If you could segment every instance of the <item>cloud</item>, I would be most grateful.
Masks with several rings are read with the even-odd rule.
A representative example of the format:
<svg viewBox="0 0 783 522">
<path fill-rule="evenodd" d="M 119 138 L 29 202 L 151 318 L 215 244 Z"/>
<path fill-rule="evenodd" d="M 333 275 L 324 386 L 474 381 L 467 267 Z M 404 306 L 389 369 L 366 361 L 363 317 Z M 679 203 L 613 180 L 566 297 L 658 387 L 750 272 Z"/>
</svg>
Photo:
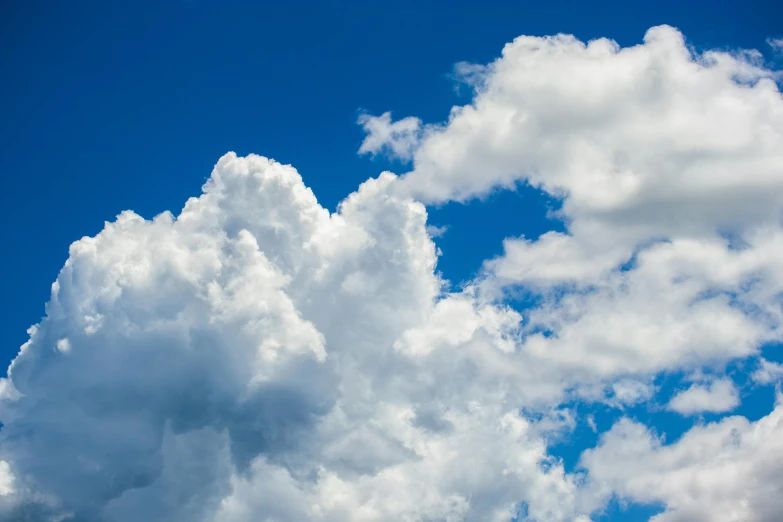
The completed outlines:
<svg viewBox="0 0 783 522">
<path fill-rule="evenodd" d="M 774 383 L 783 380 L 783 364 L 772 362 L 762 358 L 760 359 L 758 368 L 753 372 L 751 376 L 754 382 L 762 385 Z"/>
<path fill-rule="evenodd" d="M 776 268 L 782 253 L 779 232 L 759 235 L 745 250 L 733 249 L 721 238 L 698 240 L 675 239 L 660 242 L 643 249 L 624 267 L 615 267 L 602 273 L 582 272 L 567 283 L 531 281 L 532 277 L 512 282 L 539 296 L 540 306 L 525 311 L 522 351 L 535 359 L 540 367 L 553 366 L 573 379 L 588 382 L 598 377 L 613 379 L 624 376 L 640 378 L 663 371 L 692 371 L 705 366 L 718 366 L 757 354 L 761 345 L 779 338 L 781 321 L 779 295 L 783 287 Z M 541 271 L 534 268 L 533 274 L 546 276 L 555 268 L 541 259 Z M 485 284 L 492 288 L 499 284 L 500 276 L 493 276 L 494 261 Z M 580 258 L 578 253 L 571 262 L 578 266 Z"/>
<path fill-rule="evenodd" d="M 608 402 L 619 407 L 626 405 L 633 405 L 648 401 L 654 396 L 655 389 L 651 384 L 632 380 L 625 379 L 615 382 L 611 387 L 611 397 Z"/>
<path fill-rule="evenodd" d="M 408 117 L 392 123 L 390 111 L 378 116 L 363 114 L 359 116 L 358 121 L 367 135 L 364 139 L 359 149 L 359 154 L 370 154 L 374 156 L 380 153 L 385 153 L 391 158 L 406 161 L 410 160 L 414 151 L 418 147 L 421 133 L 421 122 L 418 118 Z"/>
<path fill-rule="evenodd" d="M 780 53 L 783 52 L 783 38 L 768 38 L 767 41 L 768 45 L 776 52 Z"/>
<path fill-rule="evenodd" d="M 699 520 L 734 522 L 772 522 L 778 520 L 783 508 L 783 501 L 778 493 L 783 479 L 783 468 L 779 463 L 783 455 L 783 408 L 779 403 L 770 414 L 756 422 L 749 422 L 741 417 L 729 417 L 715 423 L 694 427 L 675 443 L 667 445 L 645 426 L 626 419 L 615 424 L 611 430 L 603 435 L 598 447 L 583 454 L 580 462 L 589 472 L 594 488 L 606 493 L 613 492 L 621 498 L 642 503 L 663 503 L 667 508 L 663 513 L 652 518 L 652 522 L 681 522 Z"/>
<path fill-rule="evenodd" d="M 695 227 L 734 215 L 762 217 L 777 207 L 777 200 L 765 190 L 780 190 L 781 103 L 772 72 L 759 67 L 745 55 L 709 51 L 695 56 L 685 44 L 683 35 L 669 26 L 650 28 L 640 46 L 621 48 L 609 39 L 597 39 L 586 44 L 571 36 L 538 37 L 522 36 L 505 46 L 502 56 L 482 73 L 483 82 L 471 104 L 452 109 L 448 122 L 425 136 L 414 155 L 414 169 L 404 177 L 404 184 L 419 197 L 428 201 L 463 200 L 524 180 L 556 196 L 568 195 L 564 210 L 570 215 L 615 216 L 645 224 L 651 219 L 661 225 L 680 224 L 686 215 Z M 722 208 L 720 212 L 709 205 L 738 191 L 753 199 L 735 209 Z M 739 178 L 733 173 L 748 167 L 747 175 Z"/>
<path fill-rule="evenodd" d="M 14 478 L 9 466 L 8 462 L 4 461 L 0 461 L 0 496 L 8 496 L 14 492 L 13 486 Z"/>
<path fill-rule="evenodd" d="M 412 171 L 399 177 L 387 172 L 366 181 L 331 213 L 322 207 L 294 169 L 260 156 L 221 157 L 199 197 L 189 199 L 178 216 L 165 211 L 150 221 L 125 211 L 96 235 L 75 242 L 53 288 L 45 314 L 0 383 L 0 516 L 85 522 L 147 520 L 237 522 L 263 519 L 357 522 L 510 520 L 520 513 L 538 522 L 586 521 L 614 495 L 668 505 L 662 520 L 692 520 L 730 512 L 738 520 L 764 520 L 779 507 L 766 491 L 782 481 L 778 461 L 780 406 L 756 424 L 737 416 L 693 429 L 673 444 L 664 445 L 647 426 L 620 420 L 582 460 L 584 471 L 569 473 L 547 448 L 575 428 L 579 401 L 602 402 L 617 410 L 653 399 L 658 373 L 720 368 L 732 360 L 757 357 L 761 345 L 781 340 L 783 280 L 783 102 L 769 72 L 742 54 L 690 53 L 678 31 L 662 26 L 649 30 L 642 45 L 623 49 L 607 39 L 585 44 L 569 36 L 517 38 L 492 65 L 458 68 L 475 90 L 472 104 L 453 110 L 446 124 L 425 126 L 415 117 L 393 122 L 390 114 L 359 117 L 367 135 L 359 152 L 412 160 Z M 566 231 L 505 240 L 503 256 L 487 261 L 480 276 L 453 293 L 440 277 L 425 204 L 466 200 L 523 181 L 559 199 Z M 680 410 L 727 408 L 734 388 L 717 381 L 682 392 Z M 535 304 L 517 311 L 505 299 L 525 291 Z M 761 361 L 758 382 L 772 383 L 773 367 Z"/>
<path fill-rule="evenodd" d="M 721 413 L 731 411 L 739 405 L 739 394 L 732 380 L 727 378 L 713 380 L 706 384 L 693 384 L 688 389 L 678 392 L 670 401 L 668 406 L 671 410 L 686 416 L 704 412 Z"/>
<path fill-rule="evenodd" d="M 443 236 L 447 232 L 449 227 L 446 225 L 442 226 L 438 226 L 428 225 L 426 228 L 428 234 L 431 238 L 435 238 Z"/>
<path fill-rule="evenodd" d="M 545 436 L 550 427 L 519 415 L 520 405 L 564 391 L 558 382 L 547 388 L 523 382 L 511 362 L 519 315 L 507 308 L 479 302 L 470 294 L 441 295 L 442 282 L 435 273 L 436 251 L 427 231 L 425 206 L 393 195 L 397 177 L 386 174 L 366 182 L 331 214 L 320 206 L 295 170 L 261 157 L 226 155 L 218 162 L 200 197 L 189 200 L 178 217 L 165 212 L 150 221 L 126 211 L 94 237 L 76 241 L 53 287 L 46 318 L 33 329 L 4 382 L 0 458 L 9 465 L 2 483 L 15 484 L 9 509 L 44 512 L 77 520 L 204 520 L 230 522 L 271 517 L 281 520 L 503 520 L 512 517 L 522 501 L 539 520 L 570 520 L 591 509 L 578 495 L 575 480 L 547 455 Z M 462 328 L 451 329 L 451 319 L 462 321 Z"/>
<path fill-rule="evenodd" d="M 675 28 L 664 26 L 649 29 L 642 44 L 624 48 L 605 38 L 584 43 L 571 36 L 519 37 L 505 47 L 501 58 L 486 66 L 459 68 L 475 74 L 475 97 L 469 105 L 453 108 L 446 123 L 430 125 L 413 155 L 413 169 L 401 177 L 401 189 L 427 202 L 463 201 L 523 182 L 561 201 L 556 216 L 564 220 L 565 232 L 548 232 L 537 239 L 506 238 L 503 255 L 486 263 L 479 291 L 490 300 L 521 291 L 535 295 L 542 305 L 526 311 L 522 350 L 543 366 L 552 366 L 576 381 L 641 376 L 666 370 L 685 371 L 755 355 L 763 343 L 780 341 L 783 243 L 783 103 L 775 81 L 781 73 L 761 67 L 754 52 L 693 52 Z"/>
</svg>

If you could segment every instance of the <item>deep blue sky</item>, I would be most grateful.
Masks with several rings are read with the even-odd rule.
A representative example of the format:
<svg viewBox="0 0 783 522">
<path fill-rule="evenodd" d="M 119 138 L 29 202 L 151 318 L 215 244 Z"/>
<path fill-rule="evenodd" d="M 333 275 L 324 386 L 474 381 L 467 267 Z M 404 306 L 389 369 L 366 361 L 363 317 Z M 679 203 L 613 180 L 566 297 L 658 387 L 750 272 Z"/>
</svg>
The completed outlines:
<svg viewBox="0 0 783 522">
<path fill-rule="evenodd" d="M 466 103 L 455 91 L 447 75 L 456 61 L 487 62 L 498 56 L 503 45 L 519 34 L 572 33 L 583 39 L 608 35 L 623 45 L 639 43 L 647 27 L 663 23 L 678 26 L 696 47 L 765 47 L 764 38 L 783 34 L 783 11 L 778 0 L 716 1 L 601 2 L 442 2 L 410 1 L 234 2 L 226 0 L 86 1 L 25 1 L 5 1 L 0 9 L 0 153 L 3 181 L 0 206 L 3 281 L 0 360 L 10 361 L 26 338 L 25 329 L 41 318 L 51 285 L 67 256 L 68 245 L 79 237 L 95 234 L 122 209 L 133 209 L 148 218 L 166 209 L 178 211 L 188 196 L 197 195 L 214 162 L 226 151 L 262 154 L 296 166 L 322 203 L 331 209 L 362 181 L 387 167 L 383 162 L 355 156 L 363 135 L 355 123 L 359 109 L 375 114 L 391 109 L 397 117 L 416 115 L 427 121 L 444 120 L 451 105 Z M 483 259 L 499 252 L 502 237 L 523 233 L 534 236 L 556 225 L 544 219 L 548 203 L 524 192 L 499 194 L 491 204 L 452 205 L 432 211 L 432 222 L 452 226 L 439 243 L 445 254 L 440 269 L 455 282 L 470 276 Z"/>
</svg>

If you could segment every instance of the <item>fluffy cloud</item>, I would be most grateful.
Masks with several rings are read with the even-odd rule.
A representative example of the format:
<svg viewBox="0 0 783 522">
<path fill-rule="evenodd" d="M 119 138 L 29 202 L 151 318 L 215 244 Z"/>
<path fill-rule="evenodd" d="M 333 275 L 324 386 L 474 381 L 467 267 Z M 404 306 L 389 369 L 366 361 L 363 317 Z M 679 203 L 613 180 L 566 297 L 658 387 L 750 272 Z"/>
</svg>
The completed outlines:
<svg viewBox="0 0 783 522">
<path fill-rule="evenodd" d="M 571 37 L 519 38 L 490 66 L 461 65 L 458 72 L 477 90 L 472 104 L 453 110 L 447 123 L 424 126 L 416 117 L 393 122 L 389 113 L 359 119 L 368 134 L 359 152 L 413 158 L 412 171 L 399 177 L 387 172 L 364 183 L 332 213 L 321 207 L 295 170 L 258 156 L 220 158 L 200 197 L 190 199 L 177 217 L 167 212 L 149 220 L 126 211 L 95 237 L 78 240 L 53 286 L 44 321 L 34 327 L 0 387 L 0 515 L 12 519 L 94 521 L 169 520 L 222 522 L 307 520 L 369 522 L 410 521 L 585 521 L 614 495 L 668 506 L 662 520 L 766 520 L 779 507 L 765 490 L 781 483 L 779 459 L 780 406 L 756 424 L 737 417 L 694 428 L 673 445 L 664 445 L 648 427 L 623 419 L 582 457 L 582 471 L 569 472 L 547 450 L 576 426 L 574 400 L 601 401 L 616 409 L 648 401 L 658 392 L 653 379 L 662 372 L 715 369 L 781 340 L 783 280 L 783 104 L 771 71 L 760 68 L 752 53 L 692 55 L 675 29 L 650 29 L 642 45 L 624 49 L 605 39 L 585 44 Z M 424 203 L 466 200 L 523 181 L 561 200 L 566 232 L 506 239 L 503 256 L 487 262 L 480 277 L 450 294 L 436 271 L 437 252 Z M 717 380 L 705 388 L 697 385 L 670 401 L 682 411 L 726 410 L 733 391 Z M 504 298 L 526 292 L 535 305 L 515 311 Z M 757 383 L 773 383 L 776 368 L 761 360 Z"/>
<path fill-rule="evenodd" d="M 752 373 L 752 379 L 757 383 L 762 384 L 769 384 L 774 383 L 783 379 L 783 364 L 772 362 L 762 358 L 760 360 L 758 368 Z"/>
<path fill-rule="evenodd" d="M 547 456 L 545 437 L 558 423 L 534 423 L 518 413 L 525 400 L 516 372 L 502 362 L 512 354 L 519 315 L 507 308 L 479 303 L 468 294 L 441 295 L 442 282 L 435 273 L 436 250 L 427 232 L 424 205 L 392 195 L 396 178 L 387 174 L 365 183 L 332 214 L 321 207 L 293 169 L 254 155 L 241 159 L 230 153 L 219 161 L 200 198 L 191 199 L 177 218 L 166 212 L 149 221 L 127 211 L 95 237 L 77 241 L 53 288 L 45 320 L 34 328 L 3 382 L 2 429 L 3 492 L 15 498 L 13 517 L 31 510 L 81 520 L 207 520 L 222 522 L 264 519 L 345 521 L 438 520 L 508 520 L 524 501 L 537 520 L 569 520 L 583 511 L 573 479 Z M 464 323 L 455 332 L 450 320 Z"/>
<path fill-rule="evenodd" d="M 694 53 L 672 27 L 650 29 L 641 45 L 623 49 L 605 38 L 585 44 L 570 36 L 521 37 L 506 46 L 500 59 L 487 66 L 460 66 L 477 92 L 471 105 L 453 108 L 446 124 L 428 127 L 413 155 L 413 169 L 402 178 L 402 189 L 426 201 L 466 200 L 523 182 L 538 188 L 562 203 L 556 215 L 564 221 L 567 231 L 505 240 L 503 255 L 486 263 L 479 293 L 490 298 L 530 294 L 538 305 L 523 311 L 519 351 L 539 373 L 566 380 L 586 399 L 633 403 L 636 396 L 625 391 L 643 390 L 651 375 L 662 372 L 723 368 L 729 361 L 756 356 L 764 345 L 774 348 L 781 342 L 783 274 L 783 102 L 776 83 L 781 73 L 763 68 L 756 51 Z M 697 427 L 676 448 L 692 447 L 695 472 L 681 475 L 669 494 L 641 492 L 650 485 L 646 481 L 631 498 L 668 504 L 666 520 L 768 520 L 782 508 L 769 506 L 762 494 L 750 500 L 744 474 L 723 473 L 727 494 L 714 506 L 740 505 L 742 510 L 710 509 L 711 498 L 678 498 L 673 492 L 699 490 L 710 472 L 706 454 L 697 452 L 703 432 Z M 738 405 L 738 393 L 729 380 L 718 380 L 706 385 L 697 384 L 670 400 L 670 407 L 685 414 L 728 411 Z M 659 455 L 626 454 L 623 462 L 610 458 L 615 448 L 607 442 L 605 451 L 597 452 L 587 468 L 596 480 L 629 466 L 610 487 L 622 493 L 624 481 L 633 481 L 638 464 Z M 781 484 L 780 468 L 763 457 L 775 448 L 771 437 L 761 437 L 743 447 L 743 460 L 763 466 L 771 484 Z M 648 430 L 638 425 L 620 424 L 612 433 L 634 426 L 625 437 L 629 444 L 652 445 Z M 760 384 L 774 383 L 778 377 L 778 365 L 761 359 L 753 378 Z M 777 424 L 778 411 L 749 430 Z M 638 480 L 646 480 L 643 465 Z"/>
<path fill-rule="evenodd" d="M 13 493 L 13 476 L 9 466 L 8 462 L 4 461 L 0 461 L 0 496 L 7 496 Z"/>
<path fill-rule="evenodd" d="M 739 405 L 739 394 L 732 380 L 727 378 L 722 378 L 703 384 L 694 384 L 674 396 L 669 403 L 669 408 L 683 415 L 691 415 L 703 412 L 721 413 L 731 411 Z"/>
<path fill-rule="evenodd" d="M 363 114 L 358 118 L 358 122 L 367 134 L 360 146 L 359 153 L 375 155 L 385 152 L 391 157 L 405 160 L 409 159 L 418 145 L 421 132 L 421 121 L 414 117 L 408 117 L 392 123 L 390 111 L 378 116 Z"/>
<path fill-rule="evenodd" d="M 448 122 L 438 131 L 429 132 L 414 154 L 414 170 L 405 176 L 405 185 L 421 198 L 431 201 L 461 200 L 524 180 L 555 195 L 569 195 L 563 209 L 571 216 L 621 217 L 645 229 L 653 220 L 661 226 L 698 228 L 704 220 L 710 224 L 741 216 L 743 220 L 773 215 L 780 201 L 766 190 L 781 190 L 781 103 L 774 80 L 777 74 L 759 67 L 752 53 L 735 55 L 711 51 L 696 56 L 686 47 L 682 34 L 666 26 L 649 29 L 642 45 L 622 49 L 609 39 L 598 39 L 585 44 L 571 36 L 519 37 L 503 49 L 503 56 L 484 70 L 473 104 L 453 109 Z M 753 199 L 736 208 L 715 208 L 714 203 L 737 199 L 737 191 Z M 735 173 L 751 166 L 742 177 Z"/>
<path fill-rule="evenodd" d="M 459 66 L 477 92 L 471 105 L 453 108 L 446 124 L 428 126 L 413 156 L 413 169 L 401 179 L 401 190 L 425 201 L 465 200 L 523 182 L 539 188 L 562 202 L 557 214 L 566 223 L 566 232 L 549 232 L 538 238 L 507 238 L 502 256 L 486 263 L 482 291 L 491 298 L 522 290 L 540 297 L 541 306 L 527 311 L 524 350 L 543 364 L 566 368 L 572 377 L 589 381 L 597 375 L 611 378 L 673 370 L 692 370 L 756 354 L 760 345 L 781 341 L 783 274 L 783 103 L 775 81 L 781 74 L 761 67 L 756 51 L 692 53 L 678 30 L 665 26 L 649 29 L 641 45 L 624 48 L 605 38 L 584 43 L 570 36 L 519 37 L 504 48 L 502 57 L 488 66 Z"/>
<path fill-rule="evenodd" d="M 652 518 L 653 522 L 719 521 L 724 522 L 775 522 L 783 511 L 783 501 L 779 493 L 783 477 L 783 407 L 779 403 L 769 415 L 752 424 L 742 417 L 728 417 L 719 422 L 693 428 L 675 443 L 667 445 L 646 427 L 626 419 L 619 422 L 603 436 L 598 447 L 582 454 L 582 463 L 589 472 L 597 490 L 614 493 L 622 498 L 639 502 L 666 505 L 666 511 Z"/>
</svg>

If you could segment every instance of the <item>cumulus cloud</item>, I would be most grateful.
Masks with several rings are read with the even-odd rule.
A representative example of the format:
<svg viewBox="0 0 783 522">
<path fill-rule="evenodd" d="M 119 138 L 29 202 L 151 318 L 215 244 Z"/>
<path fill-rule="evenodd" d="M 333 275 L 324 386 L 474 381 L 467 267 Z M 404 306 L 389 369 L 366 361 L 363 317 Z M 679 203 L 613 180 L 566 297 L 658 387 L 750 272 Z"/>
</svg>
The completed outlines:
<svg viewBox="0 0 783 522">
<path fill-rule="evenodd" d="M 443 236 L 448 230 L 448 226 L 444 225 L 445 226 L 440 226 L 428 225 L 426 229 L 429 236 L 435 238 Z"/>
<path fill-rule="evenodd" d="M 614 496 L 667 505 L 666 520 L 767 520 L 780 507 L 767 491 L 780 483 L 780 406 L 756 424 L 737 416 L 694 429 L 667 446 L 648 428 L 628 419 L 617 423 L 571 473 L 547 449 L 576 426 L 576 401 L 599 401 L 618 409 L 648 401 L 658 392 L 653 380 L 660 372 L 719 368 L 732 360 L 757 356 L 761 345 L 781 340 L 783 280 L 783 103 L 770 72 L 742 53 L 690 53 L 678 31 L 665 27 L 649 30 L 642 45 L 623 49 L 607 39 L 585 44 L 569 36 L 517 38 L 492 65 L 457 68 L 476 93 L 471 105 L 454 109 L 445 124 L 424 126 L 416 117 L 393 122 L 390 113 L 359 118 L 368 134 L 359 152 L 412 159 L 412 171 L 399 177 L 388 172 L 365 182 L 332 213 L 320 206 L 295 169 L 262 157 L 228 154 L 219 160 L 199 197 L 190 199 L 177 216 L 165 211 L 150 221 L 125 211 L 95 236 L 76 241 L 54 285 L 43 321 L 34 327 L 0 387 L 0 516 L 16 519 L 117 522 L 136 520 L 235 522 L 256 520 L 389 521 L 586 521 Z M 480 277 L 452 293 L 436 271 L 438 252 L 431 238 L 444 231 L 428 226 L 425 204 L 467 199 L 523 182 L 559 199 L 566 231 L 505 240 L 503 256 L 487 262 Z M 727 411 L 734 387 L 717 381 L 688 389 L 676 398 L 682 411 Z M 519 291 L 533 295 L 529 307 L 514 310 L 505 299 Z M 773 363 L 760 362 L 758 383 L 772 383 Z"/>
<path fill-rule="evenodd" d="M 620 421 L 602 437 L 598 448 L 583 453 L 581 463 L 589 472 L 594 488 L 607 494 L 611 492 L 623 499 L 649 504 L 664 504 L 666 508 L 664 512 L 651 518 L 652 522 L 716 521 L 725 522 L 773 522 L 779 520 L 783 505 L 779 492 L 783 477 L 783 468 L 779 465 L 783 456 L 783 407 L 779 403 L 769 415 L 752 424 L 742 417 L 729 417 L 715 423 L 694 427 L 679 440 L 668 445 L 646 427 L 627 419 Z"/>
<path fill-rule="evenodd" d="M 752 378 L 756 383 L 764 385 L 774 383 L 783 380 L 783 364 L 772 362 L 762 358 L 759 362 L 759 366 L 757 368 L 752 374 Z"/>
<path fill-rule="evenodd" d="M 13 485 L 14 479 L 11 471 L 8 462 L 4 461 L 0 461 L 0 496 L 7 496 L 14 492 Z"/>
<path fill-rule="evenodd" d="M 386 153 L 391 159 L 410 160 L 414 150 L 418 147 L 421 133 L 421 121 L 414 117 L 409 117 L 393 122 L 389 111 L 379 116 L 374 116 L 367 114 L 360 115 L 358 121 L 367 135 L 360 145 L 359 154 L 370 154 L 374 156 L 380 153 Z"/>
<path fill-rule="evenodd" d="M 279 520 L 508 520 L 524 501 L 531 516 L 541 520 L 569 520 L 590 509 L 578 496 L 573 478 L 548 456 L 545 436 L 550 427 L 525 418 L 518 412 L 529 396 L 558 394 L 561 384 L 549 390 L 527 390 L 516 370 L 503 362 L 512 358 L 519 315 L 508 308 L 480 303 L 468 294 L 441 295 L 442 282 L 435 273 L 436 251 L 427 231 L 424 205 L 393 195 L 394 175 L 368 180 L 332 214 L 321 207 L 294 169 L 254 155 L 241 159 L 230 153 L 219 161 L 201 197 L 189 200 L 179 216 L 164 213 L 149 221 L 126 211 L 96 236 L 75 242 L 53 288 L 46 315 L 9 369 L 2 407 L 1 458 L 10 464 L 3 471 L 4 492 L 16 498 L 15 508 L 72 516 L 74 520 L 203 520 L 230 522 L 270 517 Z M 463 322 L 455 331 L 450 320 Z"/>
<path fill-rule="evenodd" d="M 683 36 L 673 28 L 664 26 L 648 30 L 643 44 L 623 49 L 607 38 L 584 43 L 571 36 L 537 37 L 521 36 L 504 48 L 502 57 L 490 65 L 471 105 L 453 108 L 447 123 L 427 135 L 414 154 L 414 169 L 405 176 L 404 184 L 421 198 L 431 201 L 462 200 L 524 180 L 557 196 L 568 194 L 565 211 L 599 217 L 621 216 L 642 226 L 651 220 L 680 227 L 684 217 L 699 218 L 693 227 L 738 215 L 767 216 L 777 208 L 777 199 L 763 191 L 773 187 L 779 190 L 781 107 L 773 72 L 759 67 L 748 56 L 710 51 L 695 56 L 685 44 Z M 738 189 L 753 199 L 735 209 L 712 206 Z M 744 177 L 735 176 L 737 168 L 752 167 Z"/>
<path fill-rule="evenodd" d="M 668 408 L 685 416 L 704 412 L 721 413 L 731 411 L 739 405 L 739 394 L 732 380 L 728 378 L 714 380 L 705 384 L 695 383 L 685 390 L 679 392 L 670 400 Z"/>
<path fill-rule="evenodd" d="M 502 57 L 486 67 L 459 67 L 474 74 L 475 97 L 470 105 L 453 108 L 447 123 L 431 126 L 413 155 L 413 169 L 402 177 L 401 189 L 427 202 L 462 201 L 525 182 L 561 201 L 557 214 L 566 224 L 566 232 L 549 232 L 536 239 L 507 238 L 502 256 L 486 263 L 481 290 L 492 299 L 520 289 L 540 297 L 542 306 L 526 311 L 524 350 L 532 356 L 585 377 L 645 374 L 668 370 L 691 370 L 753 355 L 763 343 L 780 341 L 783 244 L 783 103 L 775 81 L 781 73 L 761 67 L 754 52 L 693 52 L 676 29 L 665 26 L 649 29 L 641 45 L 623 48 L 607 38 L 584 43 L 571 36 L 519 37 L 504 48 Z"/>
</svg>

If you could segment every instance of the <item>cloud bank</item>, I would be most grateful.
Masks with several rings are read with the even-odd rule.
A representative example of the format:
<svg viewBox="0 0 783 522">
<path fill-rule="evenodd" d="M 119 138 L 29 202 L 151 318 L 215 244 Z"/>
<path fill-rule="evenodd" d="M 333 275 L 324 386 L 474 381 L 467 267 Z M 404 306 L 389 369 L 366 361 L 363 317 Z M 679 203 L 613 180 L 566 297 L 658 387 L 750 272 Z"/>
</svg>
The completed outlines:
<svg viewBox="0 0 783 522">
<path fill-rule="evenodd" d="M 783 106 L 774 71 L 764 68 L 755 52 L 692 52 L 676 29 L 660 27 L 649 30 L 643 44 L 625 49 L 607 39 L 584 43 L 570 36 L 517 38 L 493 64 L 458 67 L 475 91 L 471 104 L 453 109 L 446 123 L 424 125 L 417 118 L 361 117 L 367 136 L 359 152 L 392 154 L 413 164 L 401 177 L 387 172 L 365 182 L 332 213 L 321 207 L 296 170 L 261 156 L 220 158 L 200 196 L 189 200 L 177 217 L 166 211 L 149 221 L 125 211 L 95 236 L 74 242 L 39 323 L 0 383 L 0 515 L 9 520 L 127 521 L 146 520 L 231 522 L 316 520 L 340 522 L 582 521 L 598 516 L 612 498 L 664 506 L 655 520 L 774 521 L 782 511 L 783 431 L 780 403 L 755 423 L 737 415 L 693 427 L 677 441 L 667 441 L 650 427 L 622 415 L 624 407 L 654 400 L 656 376 L 681 373 L 706 380 L 662 401 L 683 415 L 731 411 L 740 404 L 739 389 L 724 370 L 734 362 L 753 363 L 753 386 L 776 386 L 783 373 L 763 352 L 781 341 L 783 281 Z M 437 251 L 424 204 L 466 200 L 527 183 L 560 200 L 566 232 L 506 239 L 503 256 L 487 261 L 479 277 L 450 293 L 437 271 Z M 598 404 L 617 409 L 618 420 L 571 470 L 549 451 L 582 421 L 577 404 Z M 523 292 L 536 304 L 515 310 L 507 299 Z"/>
</svg>

